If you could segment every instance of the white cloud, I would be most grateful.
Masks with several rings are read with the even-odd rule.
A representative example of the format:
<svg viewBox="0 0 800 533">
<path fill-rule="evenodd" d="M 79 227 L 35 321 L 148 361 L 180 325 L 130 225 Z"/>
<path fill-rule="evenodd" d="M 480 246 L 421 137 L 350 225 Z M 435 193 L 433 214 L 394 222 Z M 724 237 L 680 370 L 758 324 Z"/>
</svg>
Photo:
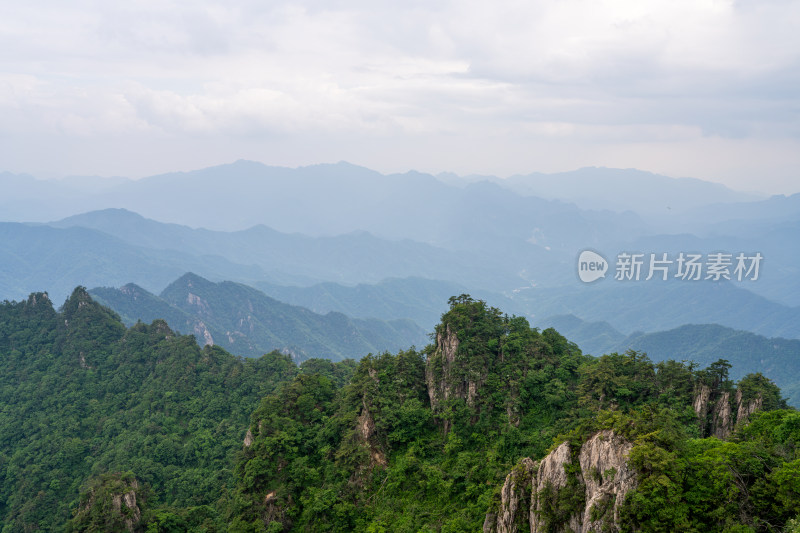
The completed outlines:
<svg viewBox="0 0 800 533">
<path fill-rule="evenodd" d="M 350 158 L 386 170 L 420 169 L 502 173 L 567 169 L 586 164 L 615 164 L 665 172 L 677 149 L 687 161 L 685 174 L 734 180 L 738 170 L 720 159 L 720 150 L 691 150 L 691 146 L 728 146 L 755 158 L 750 166 L 773 165 L 774 187 L 789 184 L 797 160 L 779 150 L 793 150 L 800 135 L 797 118 L 800 89 L 800 3 L 787 1 L 656 0 L 651 2 L 614 0 L 396 2 L 288 2 L 132 1 L 124 4 L 84 0 L 72 2 L 34 1 L 0 7 L 0 136 L 58 139 L 75 149 L 68 161 L 52 157 L 50 172 L 78 173 L 95 166 L 95 139 L 117 155 L 99 172 L 136 175 L 155 169 L 192 168 L 191 154 L 211 143 L 220 162 L 245 157 L 281 164 L 270 150 L 257 151 L 267 141 L 280 144 L 283 158 L 301 164 Z M 0 149 L 11 170 L 23 171 L 44 163 L 24 159 L 31 150 Z M 153 148 L 168 137 L 176 148 L 167 154 Z M 141 157 L 125 157 L 127 152 L 153 151 L 144 168 Z M 772 161 L 757 161 L 769 153 Z"/>
</svg>

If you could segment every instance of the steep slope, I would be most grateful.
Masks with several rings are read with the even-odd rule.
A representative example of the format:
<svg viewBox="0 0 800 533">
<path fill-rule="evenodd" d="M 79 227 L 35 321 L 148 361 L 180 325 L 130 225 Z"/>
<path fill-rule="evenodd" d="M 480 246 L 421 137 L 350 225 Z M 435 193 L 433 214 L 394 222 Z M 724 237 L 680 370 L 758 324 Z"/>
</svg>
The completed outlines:
<svg viewBox="0 0 800 533">
<path fill-rule="evenodd" d="M 577 533 L 612 530 L 620 521 L 620 510 L 627 494 L 638 485 L 637 475 L 629 463 L 632 443 L 612 430 L 604 430 L 595 434 L 576 450 L 572 449 L 569 442 L 564 442 L 539 462 L 526 458 L 507 476 L 501 490 L 501 500 L 497 510 L 488 512 L 483 527 L 483 533 L 516 533 L 528 530 L 532 532 L 547 531 L 568 525 L 570 531 Z M 563 502 L 572 503 L 571 507 L 558 506 Z"/>
<path fill-rule="evenodd" d="M 132 283 L 128 283 L 118 289 L 107 287 L 100 287 L 89 290 L 90 295 L 99 303 L 113 310 L 119 314 L 124 324 L 129 327 L 139 322 L 149 323 L 155 320 L 165 320 L 170 328 L 178 332 L 194 335 L 198 342 L 202 346 L 215 344 L 214 339 L 225 339 L 224 332 L 196 317 L 178 308 L 159 297 Z M 224 348 L 224 344 L 218 344 Z"/>
<path fill-rule="evenodd" d="M 553 331 L 541 333 L 529 328 L 523 319 L 510 319 L 464 295 L 450 301 L 455 302 L 437 329 L 439 341 L 423 353 L 410 351 L 362 359 L 351 383 L 335 394 L 309 379 L 297 379 L 288 389 L 266 398 L 254 415 L 250 430 L 253 436 L 238 467 L 240 480 L 238 489 L 242 503 L 235 526 L 240 529 L 269 527 L 275 530 L 336 530 L 363 531 L 474 530 L 479 528 L 495 483 L 515 461 L 520 449 L 542 454 L 554 437 L 568 426 L 559 421 L 575 401 L 574 387 L 579 364 L 585 360 L 567 341 Z M 462 339 L 454 354 L 442 353 L 453 348 L 453 342 L 443 340 L 448 335 Z M 462 380 L 473 375 L 487 379 L 472 388 Z M 549 379 L 561 382 L 558 392 L 546 384 Z M 443 369 L 451 354 L 458 367 Z M 537 426 L 537 432 L 518 429 Z"/>
<path fill-rule="evenodd" d="M 786 462 L 786 450 L 797 451 L 798 432 L 794 426 L 800 419 L 796 411 L 780 410 L 764 411 L 776 408 L 774 387 L 754 376 L 742 381 L 736 394 L 738 410 L 731 414 L 727 391 L 720 395 L 713 419 L 715 425 L 725 417 L 738 417 L 734 426 L 731 418 L 725 419 L 726 428 L 717 427 L 709 439 L 687 439 L 687 433 L 665 409 L 658 412 L 600 413 L 598 419 L 574 432 L 538 462 L 524 457 L 509 473 L 485 517 L 483 533 L 511 533 L 556 531 L 577 533 L 633 531 L 728 531 L 737 528 L 747 531 L 774 531 L 777 524 L 786 522 L 790 529 L 797 509 L 795 489 L 789 487 L 800 472 L 796 463 Z M 701 383 L 694 396 L 695 408 L 704 409 L 710 387 Z"/>
</svg>

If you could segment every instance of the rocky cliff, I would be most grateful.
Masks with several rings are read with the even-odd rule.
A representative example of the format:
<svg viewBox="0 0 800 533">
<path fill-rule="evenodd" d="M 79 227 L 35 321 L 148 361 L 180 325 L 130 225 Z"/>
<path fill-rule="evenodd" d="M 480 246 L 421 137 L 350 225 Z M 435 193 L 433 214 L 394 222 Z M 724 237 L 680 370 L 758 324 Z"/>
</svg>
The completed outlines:
<svg viewBox="0 0 800 533">
<path fill-rule="evenodd" d="M 570 531 L 581 533 L 617 530 L 620 507 L 627 493 L 636 486 L 636 475 L 626 462 L 633 444 L 611 431 L 599 431 L 577 449 L 565 441 L 538 463 L 526 457 L 507 476 L 494 509 L 487 513 L 483 528 L 484 533 L 542 533 L 546 531 Z"/>
<path fill-rule="evenodd" d="M 429 358 L 426 368 L 426 379 L 431 405 L 434 409 L 438 408 L 440 403 L 450 398 L 459 398 L 466 401 L 469 406 L 474 406 L 479 396 L 479 390 L 484 383 L 489 372 L 488 366 L 481 366 L 472 371 L 465 369 L 464 361 L 459 360 L 459 340 L 457 334 L 447 323 L 436 335 L 436 349 Z"/>
<path fill-rule="evenodd" d="M 139 482 L 129 473 L 123 474 L 108 474 L 92 480 L 88 489 L 82 496 L 82 501 L 73 518 L 70 522 L 68 530 L 79 531 L 111 531 L 130 532 L 141 531 L 143 499 Z"/>
<path fill-rule="evenodd" d="M 722 391 L 701 383 L 695 389 L 693 401 L 693 406 L 702 437 L 714 436 L 720 439 L 727 439 L 733 431 L 737 424 L 746 423 L 751 415 L 763 407 L 763 396 L 760 392 L 752 398 L 744 398 L 741 390 L 736 390 L 733 402 L 731 402 L 731 391 Z"/>
</svg>

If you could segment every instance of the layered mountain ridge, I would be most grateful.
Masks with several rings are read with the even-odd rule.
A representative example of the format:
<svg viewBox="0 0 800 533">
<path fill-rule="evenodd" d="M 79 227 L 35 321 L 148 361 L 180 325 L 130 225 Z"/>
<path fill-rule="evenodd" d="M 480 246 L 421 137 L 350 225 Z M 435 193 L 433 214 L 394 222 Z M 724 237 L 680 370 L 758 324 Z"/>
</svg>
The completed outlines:
<svg viewBox="0 0 800 533">
<path fill-rule="evenodd" d="M 332 312 L 322 315 L 272 299 L 256 289 L 232 282 L 214 283 L 189 272 L 171 283 L 158 297 L 131 283 L 118 289 L 108 288 L 97 288 L 90 291 L 100 302 L 116 310 L 130 326 L 138 320 L 148 322 L 163 317 L 173 329 L 195 335 L 201 345 L 220 345 L 230 352 L 251 357 L 277 350 L 290 355 L 297 362 L 313 357 L 321 357 L 333 360 L 348 358 L 358 358 L 367 354 L 398 350 L 426 342 L 426 335 L 422 329 L 410 320 L 352 319 L 340 313 Z"/>
</svg>

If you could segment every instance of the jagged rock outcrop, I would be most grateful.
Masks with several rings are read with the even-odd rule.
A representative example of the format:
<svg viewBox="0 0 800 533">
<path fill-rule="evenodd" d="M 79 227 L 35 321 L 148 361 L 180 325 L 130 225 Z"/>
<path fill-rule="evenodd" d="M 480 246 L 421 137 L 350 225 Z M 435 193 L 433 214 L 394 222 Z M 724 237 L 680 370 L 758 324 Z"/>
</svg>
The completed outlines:
<svg viewBox="0 0 800 533">
<path fill-rule="evenodd" d="M 708 414 L 709 404 L 711 393 L 711 388 L 707 385 L 703 384 L 699 384 L 695 389 L 693 405 L 693 408 L 697 416 L 698 424 L 701 428 L 704 428 Z"/>
<path fill-rule="evenodd" d="M 746 423 L 751 415 L 762 408 L 763 398 L 759 395 L 747 401 L 743 400 L 742 390 L 736 390 L 733 405 L 731 401 L 731 392 L 727 391 L 712 390 L 708 385 L 700 384 L 695 390 L 693 405 L 694 410 L 697 415 L 698 425 L 703 437 L 712 436 L 722 439 L 727 439 L 733 431 L 736 425 Z"/>
<path fill-rule="evenodd" d="M 500 494 L 501 500 L 497 514 L 491 512 L 487 513 L 483 528 L 484 532 L 510 533 L 519 531 L 521 526 L 528 523 L 530 511 L 530 501 L 532 486 L 532 482 L 537 470 L 537 464 L 529 458 L 524 458 L 506 477 L 505 481 Z"/>
<path fill-rule="evenodd" d="M 136 489 L 139 489 L 138 484 L 134 479 L 131 490 L 125 493 L 112 495 L 112 508 L 115 513 L 126 516 L 123 520 L 127 530 L 133 532 L 141 520 L 141 510 L 137 504 Z M 122 509 L 124 504 L 125 510 Z"/>
<path fill-rule="evenodd" d="M 464 400 L 468 406 L 472 407 L 476 405 L 481 388 L 485 383 L 489 368 L 483 368 L 478 371 L 470 372 L 464 369 L 463 361 L 458 361 L 459 347 L 459 339 L 448 323 L 436 334 L 436 349 L 427 361 L 425 374 L 428 393 L 432 409 L 436 412 L 440 408 L 441 404 L 451 398 L 458 398 Z M 445 433 L 449 432 L 449 421 L 443 421 Z"/>
<path fill-rule="evenodd" d="M 140 486 L 137 480 L 129 474 L 107 474 L 96 480 L 82 497 L 82 501 L 70 523 L 71 530 L 82 531 L 141 531 L 142 511 L 142 500 L 139 496 Z"/>
<path fill-rule="evenodd" d="M 31 293 L 28 298 L 26 304 L 31 307 L 34 307 L 41 303 L 48 306 L 52 307 L 52 303 L 47 292 L 39 292 L 37 293 Z"/>
<path fill-rule="evenodd" d="M 750 416 L 762 408 L 763 402 L 763 397 L 760 395 L 748 401 L 743 401 L 743 395 L 741 390 L 737 390 L 735 398 L 737 406 L 737 414 L 736 419 L 737 423 L 746 423 Z"/>
<path fill-rule="evenodd" d="M 362 410 L 357 420 L 357 426 L 358 434 L 362 443 L 369 451 L 371 466 L 379 465 L 380 466 L 386 466 L 387 463 L 385 455 L 376 441 L 376 429 L 374 419 L 365 400 L 362 403 Z"/>
<path fill-rule="evenodd" d="M 733 428 L 733 422 L 730 403 L 730 393 L 726 391 L 720 395 L 715 404 L 713 409 L 713 413 L 711 431 L 711 435 L 721 439 L 727 438 L 730 434 Z"/>
<path fill-rule="evenodd" d="M 431 406 L 435 409 L 444 401 L 448 399 L 451 393 L 450 380 L 452 370 L 459 344 L 458 338 L 455 332 L 451 331 L 450 326 L 446 324 L 444 332 L 438 332 L 436 338 L 436 351 L 428 360 L 426 367 L 426 380 Z"/>
<path fill-rule="evenodd" d="M 506 478 L 497 507 L 488 511 L 483 528 L 484 533 L 542 533 L 546 531 L 569 531 L 583 533 L 618 530 L 619 512 L 625 497 L 637 485 L 636 475 L 627 462 L 633 444 L 612 431 L 606 430 L 597 433 L 585 442 L 576 453 L 568 442 L 564 442 L 539 462 L 523 459 Z"/>
<path fill-rule="evenodd" d="M 550 522 L 567 517 L 555 517 L 551 516 L 554 507 L 558 507 L 559 495 L 566 491 L 577 493 L 580 489 L 581 478 L 572 476 L 572 487 L 568 487 L 571 481 L 566 468 L 572 461 L 572 451 L 569 442 L 565 441 L 543 459 L 539 464 L 536 475 L 532 481 L 532 495 L 530 507 L 530 532 L 535 533 L 542 533 L 549 530 L 548 526 Z M 574 526 L 579 514 L 579 512 L 570 513 L 569 520 L 570 527 L 574 531 L 578 531 Z"/>
<path fill-rule="evenodd" d="M 202 339 L 203 343 L 203 346 L 209 345 L 213 346 L 215 343 L 212 335 L 208 328 L 203 321 L 198 320 L 194 323 L 193 332 L 198 339 Z"/>
<path fill-rule="evenodd" d="M 633 469 L 629 467 L 627 460 L 633 446 L 629 441 L 611 431 L 602 431 L 591 438 L 581 447 L 579 462 L 584 479 L 586 500 L 584 513 L 581 520 L 583 527 L 582 531 L 601 531 L 603 523 L 619 524 L 619 511 L 626 494 L 636 486 L 636 477 Z"/>
</svg>

